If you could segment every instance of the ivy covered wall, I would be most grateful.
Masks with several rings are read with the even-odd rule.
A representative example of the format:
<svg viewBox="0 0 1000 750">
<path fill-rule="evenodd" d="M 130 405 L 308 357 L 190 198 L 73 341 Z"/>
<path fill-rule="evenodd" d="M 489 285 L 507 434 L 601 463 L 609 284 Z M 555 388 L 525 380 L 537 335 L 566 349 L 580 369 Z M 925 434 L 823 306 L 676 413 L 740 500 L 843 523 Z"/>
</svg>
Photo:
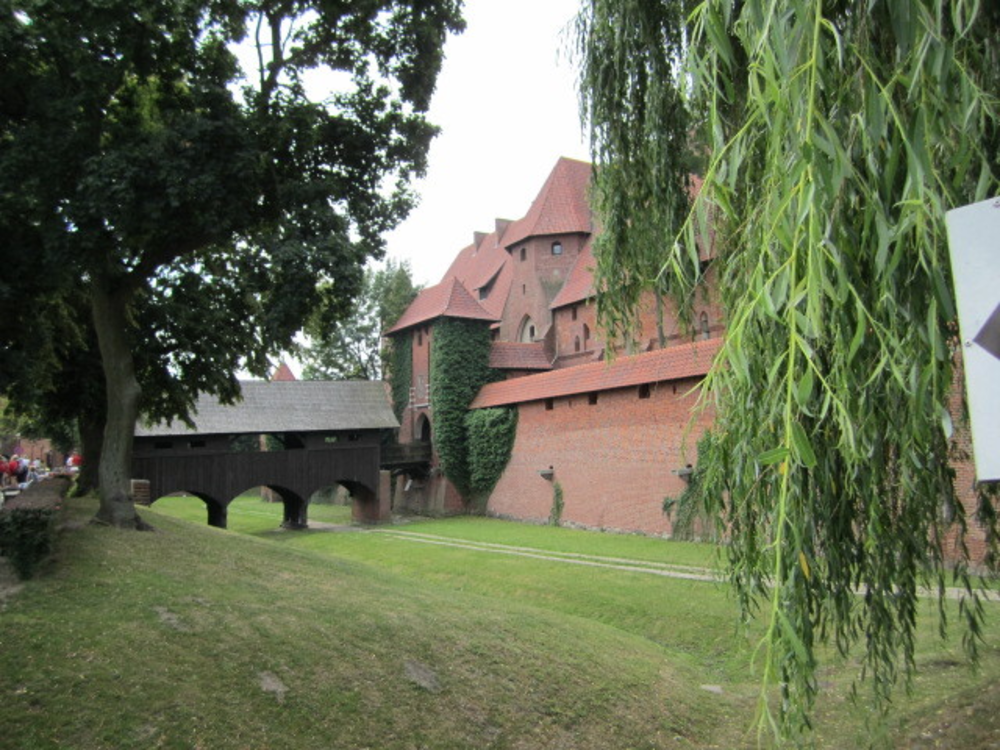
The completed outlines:
<svg viewBox="0 0 1000 750">
<path fill-rule="evenodd" d="M 473 477 L 469 454 L 469 438 L 466 421 L 469 406 L 482 386 L 499 378 L 499 374 L 488 366 L 491 343 L 489 322 L 452 318 L 441 318 L 434 324 L 434 345 L 431 356 L 431 398 L 433 413 L 434 442 L 442 471 L 466 501 L 474 496 Z"/>
<path fill-rule="evenodd" d="M 409 402 L 409 396 L 412 383 L 412 346 L 413 336 L 412 332 L 404 332 L 392 337 L 390 343 L 391 348 L 389 377 L 391 384 L 393 410 L 398 420 L 402 420 L 404 412 Z"/>
<path fill-rule="evenodd" d="M 485 501 L 499 480 L 511 456 L 516 434 L 518 412 L 516 407 L 498 407 L 500 408 L 479 409 L 468 412 L 466 418 L 468 442 L 471 489 L 474 501 Z"/>
</svg>

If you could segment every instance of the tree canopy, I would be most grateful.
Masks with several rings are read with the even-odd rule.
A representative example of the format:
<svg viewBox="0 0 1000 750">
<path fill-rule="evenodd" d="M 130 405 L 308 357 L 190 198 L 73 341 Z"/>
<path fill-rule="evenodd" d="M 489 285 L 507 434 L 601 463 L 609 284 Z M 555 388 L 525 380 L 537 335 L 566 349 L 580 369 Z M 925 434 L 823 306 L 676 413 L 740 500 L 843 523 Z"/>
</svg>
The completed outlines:
<svg viewBox="0 0 1000 750">
<path fill-rule="evenodd" d="M 460 0 L 374 0 L 346 4 L 223 0 L 122 0 L 77 4 L 13 0 L 0 4 L 0 255 L 6 269 L 30 259 L 33 273 L 4 275 L 0 303 L 14 306 L 30 299 L 83 293 L 100 352 L 107 397 L 101 469 L 101 520 L 125 527 L 137 522 L 128 492 L 132 432 L 139 412 L 158 418 L 183 418 L 200 390 L 231 400 L 239 395 L 234 373 L 240 368 L 264 375 L 270 354 L 285 348 L 319 300 L 319 281 L 330 309 L 345 312 L 361 287 L 363 262 L 382 253 L 382 233 L 400 221 L 413 203 L 407 183 L 425 170 L 427 147 L 436 130 L 425 118 L 448 32 L 461 30 Z M 24 381 L 23 373 L 10 373 L 2 386 Z"/>
<path fill-rule="evenodd" d="M 660 275 L 682 303 L 694 292 L 706 258 L 715 266 L 727 322 L 726 343 L 703 386 L 702 403 L 717 414 L 709 455 L 699 456 L 699 497 L 728 531 L 729 574 L 746 617 L 761 613 L 767 624 L 758 662 L 763 665 L 762 722 L 785 736 L 806 730 L 817 689 L 816 646 L 830 641 L 844 652 L 858 645 L 876 708 L 884 708 L 899 677 L 912 674 L 917 600 L 923 585 L 943 594 L 948 579 L 943 548 L 950 512 L 966 528 L 953 482 L 952 403 L 958 382 L 955 312 L 945 236 L 944 211 L 995 194 L 1000 176 L 1000 6 L 973 0 L 850 3 L 809 0 L 681 3 L 590 0 L 579 17 L 584 112 L 592 123 L 601 220 L 607 234 L 601 244 L 602 316 L 612 324 L 628 318 L 635 293 L 617 293 L 616 277 L 652 285 Z M 674 210 L 685 188 L 675 151 L 686 146 L 708 158 L 693 210 L 679 220 Z M 980 595 L 961 563 L 955 572 L 968 651 L 974 654 L 982 611 Z M 994 508 L 982 486 L 977 518 L 996 544 Z M 770 686 L 781 685 L 780 709 L 772 715 L 767 698 Z M 622 184 L 633 186 L 622 201 L 613 194 Z"/>
<path fill-rule="evenodd" d="M 360 292 L 352 302 L 347 316 L 331 315 L 331 309 L 322 303 L 311 315 L 304 329 L 310 341 L 302 347 L 303 375 L 306 379 L 388 379 L 391 357 L 388 348 L 391 343 L 383 339 L 383 335 L 402 315 L 419 292 L 421 287 L 414 285 L 408 261 L 397 263 L 391 259 L 381 268 L 366 268 Z"/>
</svg>

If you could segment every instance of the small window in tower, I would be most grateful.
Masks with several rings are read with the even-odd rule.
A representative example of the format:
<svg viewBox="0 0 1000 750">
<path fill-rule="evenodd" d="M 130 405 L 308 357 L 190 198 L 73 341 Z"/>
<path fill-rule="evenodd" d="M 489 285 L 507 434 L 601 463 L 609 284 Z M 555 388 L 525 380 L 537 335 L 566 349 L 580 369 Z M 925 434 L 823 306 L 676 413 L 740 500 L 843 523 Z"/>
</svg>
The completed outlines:
<svg viewBox="0 0 1000 750">
<path fill-rule="evenodd" d="M 561 255 L 563 252 L 563 247 L 561 242 L 553 242 L 551 246 L 551 251 L 552 255 Z"/>
<path fill-rule="evenodd" d="M 549 411 L 554 409 L 554 399 L 550 398 L 546 399 L 545 400 L 545 410 Z"/>
<path fill-rule="evenodd" d="M 574 341 L 574 351 L 576 352 L 580 352 L 581 350 L 581 343 L 580 338 L 581 337 L 577 336 Z"/>
<path fill-rule="evenodd" d="M 598 402 L 598 392 L 593 392 L 588 394 L 588 405 L 596 405 Z"/>
<path fill-rule="evenodd" d="M 417 336 L 417 346 L 419 347 L 423 345 L 423 335 L 422 331 L 418 331 Z"/>
<path fill-rule="evenodd" d="M 701 335 L 703 339 L 710 339 L 710 331 L 709 320 L 707 312 L 702 312 L 700 318 L 700 329 Z"/>
<path fill-rule="evenodd" d="M 526 258 L 526 249 L 527 248 L 524 247 L 520 248 L 520 260 L 525 262 Z"/>
<path fill-rule="evenodd" d="M 526 284 L 522 284 L 522 294 L 525 295 L 526 295 Z"/>
<path fill-rule="evenodd" d="M 583 330 L 583 348 L 587 350 L 588 346 L 590 337 L 590 330 L 588 325 L 584 323 Z"/>
<path fill-rule="evenodd" d="M 650 384 L 640 384 L 638 391 L 638 397 L 641 399 L 646 399 L 650 398 Z"/>
<path fill-rule="evenodd" d="M 530 327 L 529 325 L 529 336 L 531 340 L 534 340 L 536 332 L 535 328 L 532 324 Z"/>
</svg>

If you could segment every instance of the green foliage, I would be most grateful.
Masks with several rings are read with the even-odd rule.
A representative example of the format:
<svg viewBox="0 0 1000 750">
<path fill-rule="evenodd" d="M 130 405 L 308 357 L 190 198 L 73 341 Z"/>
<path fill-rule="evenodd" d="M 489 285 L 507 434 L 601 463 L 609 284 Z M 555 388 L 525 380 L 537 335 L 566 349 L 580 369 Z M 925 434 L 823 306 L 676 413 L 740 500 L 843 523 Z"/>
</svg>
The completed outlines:
<svg viewBox="0 0 1000 750">
<path fill-rule="evenodd" d="M 499 480 L 510 458 L 516 435 L 518 412 L 517 407 L 501 407 L 488 409 L 478 409 L 468 412 L 466 416 L 466 428 L 468 436 L 468 456 L 470 471 L 470 488 L 475 498 L 486 499 Z"/>
<path fill-rule="evenodd" d="M 391 369 L 391 386 L 393 409 L 397 419 L 401 420 L 410 398 L 410 390 L 412 386 L 412 353 L 413 333 L 408 331 L 393 336 L 390 343 Z"/>
<path fill-rule="evenodd" d="M 715 441 L 713 433 L 708 430 L 699 441 L 697 448 L 697 464 L 686 478 L 684 488 L 679 495 L 665 497 L 663 503 L 663 512 L 671 517 L 671 538 L 680 540 L 715 541 L 719 540 L 715 514 L 706 511 L 702 489 L 704 468 L 716 462 L 725 462 L 725 456 L 713 452 Z"/>
<path fill-rule="evenodd" d="M 420 287 L 414 285 L 408 261 L 397 263 L 390 259 L 382 269 L 366 268 L 361 291 L 351 303 L 349 314 L 339 315 L 336 296 L 327 303 L 326 296 L 332 285 L 324 284 L 320 290 L 323 300 L 307 321 L 305 331 L 311 341 L 301 350 L 305 379 L 391 379 L 392 356 L 388 339 L 383 338 L 384 334 L 403 313 L 420 291 Z"/>
<path fill-rule="evenodd" d="M 0 16 L 0 232 L 0 260 L 6 269 L 29 258 L 33 268 L 7 275 L 0 290 L 5 325 L 24 318 L 6 315 L 9 300 L 43 300 L 56 306 L 77 293 L 95 326 L 108 392 L 101 494 L 112 497 L 127 495 L 128 452 L 137 410 L 155 417 L 186 417 L 199 391 L 230 400 L 239 396 L 234 372 L 266 373 L 268 357 L 290 347 L 306 316 L 319 305 L 321 281 L 329 307 L 344 315 L 361 288 L 364 261 L 382 254 L 382 235 L 405 216 L 413 204 L 409 181 L 425 172 L 427 149 L 436 130 L 424 117 L 442 59 L 446 33 L 462 29 L 459 0 L 408 2 L 279 4 L 113 0 L 96 4 L 15 0 Z M 17 362 L 44 363 L 47 383 L 69 370 L 47 355 L 0 364 L 0 389 L 38 377 Z M 337 79 L 337 92 L 313 99 L 304 80 L 318 74 Z M 254 51 L 245 70 L 234 52 L 242 44 Z M 23 348 L 23 336 L 2 334 Z"/>
<path fill-rule="evenodd" d="M 583 116 L 591 127 L 591 150 L 599 169 L 595 170 L 591 202 L 605 223 L 595 240 L 596 278 L 599 321 L 612 337 L 628 341 L 632 321 L 646 292 L 667 290 L 668 278 L 662 273 L 666 248 L 671 248 L 689 210 L 690 174 L 698 166 L 689 141 L 693 122 L 677 89 L 663 83 L 677 80 L 679 61 L 685 45 L 683 20 L 691 3 L 590 0 L 579 15 L 576 31 L 577 52 L 581 69 L 580 91 Z M 677 306 L 682 317 L 689 313 L 688 304 Z"/>
<path fill-rule="evenodd" d="M 562 486 L 558 481 L 553 481 L 553 496 L 549 519 L 549 525 L 558 527 L 561 523 L 561 519 L 564 508 L 564 494 Z"/>
<path fill-rule="evenodd" d="M 466 425 L 466 417 L 469 405 L 482 386 L 497 376 L 489 366 L 489 355 L 491 344 L 489 324 L 483 321 L 448 318 L 441 318 L 435 322 L 430 380 L 434 425 L 434 441 L 443 472 L 467 501 L 473 495 L 473 483 L 469 452 L 469 437 Z"/>
<path fill-rule="evenodd" d="M 37 567 L 52 551 L 54 541 L 56 510 L 48 508 L 15 508 L 0 513 L 0 554 L 8 559 L 21 579 L 26 580 L 32 578 Z"/>
<path fill-rule="evenodd" d="M 944 211 L 995 194 L 999 184 L 1000 6 L 974 1 L 869 2 L 862 13 L 851 3 L 707 1 L 699 4 L 663 38 L 600 35 L 590 54 L 626 68 L 638 49 L 667 65 L 677 59 L 685 75 L 644 78 L 655 95 L 669 100 L 683 80 L 689 110 L 711 157 L 696 209 L 676 242 L 665 242 L 661 265 L 681 299 L 693 289 L 700 271 L 690 248 L 713 241 L 728 332 L 725 347 L 704 385 L 705 398 L 717 409 L 716 448 L 699 481 L 706 507 L 729 531 L 730 578 L 746 616 L 762 609 L 768 624 L 762 643 L 761 723 L 788 737 L 808 730 L 817 684 L 817 647 L 828 641 L 844 652 L 858 642 L 876 710 L 884 709 L 898 680 L 914 670 L 914 627 L 918 587 L 929 584 L 941 592 L 951 575 L 943 558 L 942 504 L 960 510 L 954 490 L 946 419 L 954 378 L 955 313 L 945 238 Z M 961 563 L 954 575 L 963 592 L 959 613 L 969 635 L 963 642 L 973 657 L 984 614 L 979 595 Z M 650 180 L 673 167 L 653 149 L 640 149 L 640 159 L 612 161 L 625 179 Z M 664 114 L 659 126 L 642 119 L 640 110 L 623 109 L 617 114 L 645 137 L 677 138 L 678 119 Z M 649 205 L 605 205 L 604 227 L 646 221 Z M 603 3 L 657 21 L 662 4 L 607 0 Z M 783 689 L 778 716 L 772 716 L 765 690 L 775 683 Z M 986 506 L 979 512 L 995 544 L 995 514 Z M 590 96 L 605 99 L 614 94 L 591 81 Z M 618 159 L 617 150 L 598 148 L 595 156 Z M 620 274 L 641 261 L 622 256 Z M 617 131 L 598 131 L 598 138 L 615 140 Z M 676 40 L 687 37 L 691 46 L 679 51 Z"/>
</svg>

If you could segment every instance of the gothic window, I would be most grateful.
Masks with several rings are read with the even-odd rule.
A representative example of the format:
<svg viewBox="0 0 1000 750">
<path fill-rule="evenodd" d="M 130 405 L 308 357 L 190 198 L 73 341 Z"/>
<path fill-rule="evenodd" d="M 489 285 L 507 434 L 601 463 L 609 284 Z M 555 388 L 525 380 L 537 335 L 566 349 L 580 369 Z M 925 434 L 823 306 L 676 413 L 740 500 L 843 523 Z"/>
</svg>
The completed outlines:
<svg viewBox="0 0 1000 750">
<path fill-rule="evenodd" d="M 525 317 L 521 324 L 520 331 L 517 340 L 521 343 L 530 343 L 534 341 L 536 332 L 535 326 L 530 316 L 525 316 Z"/>
</svg>

